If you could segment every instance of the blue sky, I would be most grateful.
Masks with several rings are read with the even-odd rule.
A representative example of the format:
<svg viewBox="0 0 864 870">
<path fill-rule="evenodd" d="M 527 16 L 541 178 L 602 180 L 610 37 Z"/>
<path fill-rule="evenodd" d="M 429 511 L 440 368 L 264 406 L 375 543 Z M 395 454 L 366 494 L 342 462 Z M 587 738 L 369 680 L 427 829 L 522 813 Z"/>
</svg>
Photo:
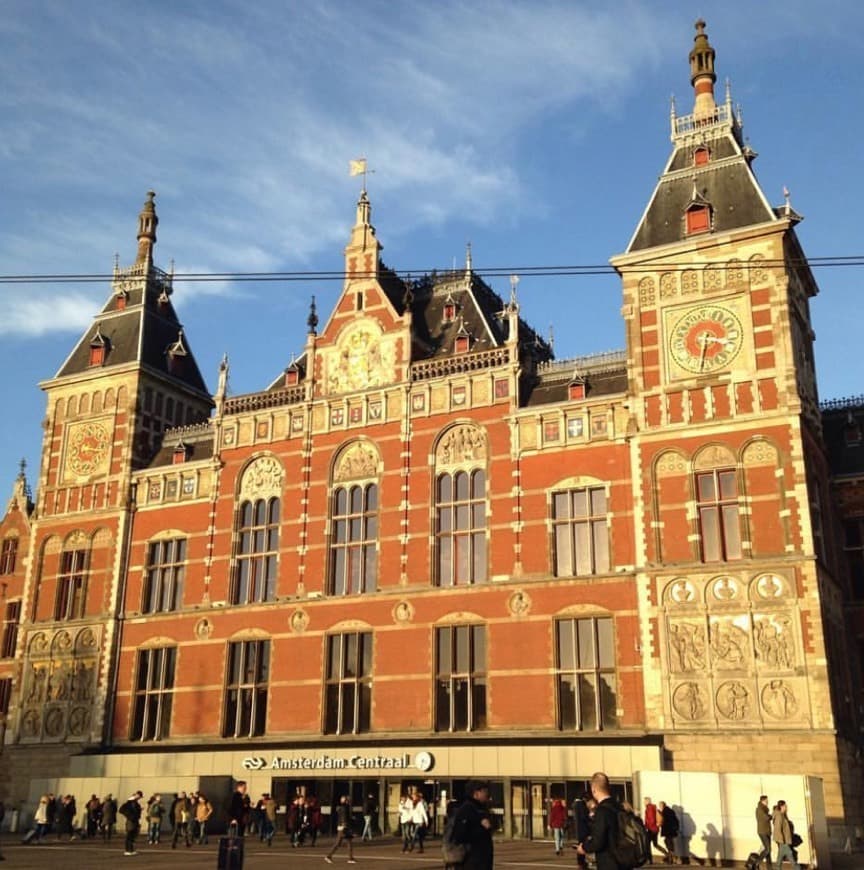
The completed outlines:
<svg viewBox="0 0 864 870">
<path fill-rule="evenodd" d="M 860 164 L 863 75 L 860 46 L 864 9 L 856 0 L 770 0 L 715 3 L 537 0 L 451 2 L 402 0 L 221 0 L 173 2 L 6 0 L 0 22 L 0 274 L 109 273 L 116 251 L 125 266 L 134 260 L 136 219 L 147 189 L 156 189 L 160 221 L 156 263 L 182 272 L 339 270 L 360 185 L 347 172 L 349 159 L 366 155 L 372 170 L 368 186 L 385 263 L 401 272 L 461 265 L 470 240 L 475 269 L 604 263 L 625 248 L 669 153 L 669 98 L 674 92 L 682 115 L 693 109 L 687 58 L 699 14 L 717 52 L 718 96 L 728 76 L 752 147 L 761 154 L 754 168 L 770 202 L 781 204 L 784 184 L 805 220 L 798 233 L 810 257 L 860 254 L 864 184 Z M 304 282 L 176 284 L 174 300 L 203 373 L 213 390 L 219 358 L 229 352 L 233 394 L 263 389 L 303 346 L 309 299 L 315 293 L 324 323 L 341 284 Z M 52 376 L 110 291 L 108 284 L 3 284 L 0 347 L 5 412 L 0 419 L 0 495 L 11 490 L 19 456 L 28 458 L 30 483 L 36 483 L 45 402 L 36 382 Z M 540 332 L 553 327 L 558 358 L 624 347 L 620 287 L 614 277 L 525 277 L 518 287 L 523 316 Z M 864 393 L 861 363 L 853 355 L 864 319 L 861 267 L 816 269 L 821 294 L 812 302 L 821 397 Z M 490 280 L 503 296 L 510 292 L 506 277 Z"/>
</svg>

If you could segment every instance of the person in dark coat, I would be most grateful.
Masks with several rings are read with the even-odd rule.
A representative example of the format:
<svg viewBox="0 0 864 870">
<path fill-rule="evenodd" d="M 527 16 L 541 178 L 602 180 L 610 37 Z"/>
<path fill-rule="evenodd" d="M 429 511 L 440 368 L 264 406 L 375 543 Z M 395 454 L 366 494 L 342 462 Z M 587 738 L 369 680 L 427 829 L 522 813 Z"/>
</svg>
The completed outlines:
<svg viewBox="0 0 864 870">
<path fill-rule="evenodd" d="M 590 834 L 578 847 L 578 854 L 584 855 L 593 853 L 596 858 L 597 870 L 633 870 L 619 864 L 613 854 L 613 846 L 618 836 L 618 804 L 612 795 L 608 778 L 605 773 L 599 772 L 593 775 L 591 781 L 591 794 L 597 802 Z"/>
<path fill-rule="evenodd" d="M 659 801 L 658 806 L 661 816 L 660 831 L 667 853 L 667 860 L 672 864 L 676 863 L 676 839 L 680 831 L 680 825 L 677 815 L 674 810 L 662 801 Z"/>
<path fill-rule="evenodd" d="M 247 810 L 246 803 L 247 783 L 244 781 L 238 781 L 232 794 L 229 810 L 229 819 L 231 824 L 236 826 L 237 836 L 244 837 Z"/>
<path fill-rule="evenodd" d="M 473 779 L 466 784 L 466 798 L 456 811 L 453 835 L 455 842 L 469 845 L 470 849 L 462 866 L 464 870 L 493 870 L 494 850 L 492 836 L 492 822 L 489 807 L 490 788 L 488 782 Z"/>
<path fill-rule="evenodd" d="M 591 830 L 591 817 L 589 807 L 589 803 L 596 804 L 588 791 L 585 795 L 575 800 L 573 806 L 575 837 L 577 847 L 589 837 Z M 577 852 L 577 865 L 581 867 L 587 866 L 587 859 L 585 855 Z"/>
<path fill-rule="evenodd" d="M 136 855 L 135 843 L 140 827 L 140 821 L 142 812 L 142 808 L 140 802 L 143 797 L 143 793 L 139 790 L 132 794 L 126 802 L 120 807 L 118 811 L 125 819 L 125 831 L 124 854 L 126 856 Z"/>
</svg>

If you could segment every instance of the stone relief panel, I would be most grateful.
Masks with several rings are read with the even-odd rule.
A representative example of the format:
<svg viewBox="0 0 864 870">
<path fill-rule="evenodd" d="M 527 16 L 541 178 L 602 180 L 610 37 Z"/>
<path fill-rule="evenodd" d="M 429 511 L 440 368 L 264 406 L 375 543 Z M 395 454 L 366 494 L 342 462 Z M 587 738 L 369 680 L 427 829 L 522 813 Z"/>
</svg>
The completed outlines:
<svg viewBox="0 0 864 870">
<path fill-rule="evenodd" d="M 239 494 L 241 500 L 250 500 L 273 497 L 281 497 L 283 484 L 285 475 L 284 468 L 278 460 L 270 456 L 261 456 L 252 461 L 243 472 Z"/>
<path fill-rule="evenodd" d="M 664 616 L 661 622 L 665 635 L 665 669 L 668 711 L 679 727 L 712 727 L 741 724 L 750 727 L 768 727 L 807 720 L 809 713 L 806 679 L 796 675 L 800 646 L 798 616 L 792 584 L 784 574 L 767 572 L 748 576 L 737 573 L 672 578 L 659 590 Z"/>
<path fill-rule="evenodd" d="M 53 632 L 37 631 L 26 641 L 27 655 L 24 663 L 20 738 L 24 741 L 90 740 L 95 706 L 97 700 L 100 628 L 86 627 L 76 631 L 64 628 Z"/>
<path fill-rule="evenodd" d="M 720 670 L 745 670 L 752 664 L 752 645 L 750 635 L 750 615 L 743 614 L 737 617 L 710 617 L 709 622 L 709 643 L 711 654 L 711 662 L 714 668 Z"/>
<path fill-rule="evenodd" d="M 380 327 L 372 320 L 363 320 L 346 329 L 339 339 L 336 348 L 322 353 L 325 370 L 326 391 L 329 395 L 387 385 L 395 381 L 396 347 L 395 338 L 383 335 Z"/>
<path fill-rule="evenodd" d="M 755 648 L 757 661 L 761 668 L 773 670 L 788 670 L 794 668 L 796 661 L 796 654 L 791 615 L 784 613 L 775 614 L 758 614 L 753 617 Z"/>
<path fill-rule="evenodd" d="M 484 464 L 487 458 L 487 447 L 485 434 L 481 428 L 467 424 L 462 424 L 449 429 L 443 436 L 437 445 L 435 459 L 437 468 L 441 469 L 469 464 Z"/>
<path fill-rule="evenodd" d="M 711 711 L 711 705 L 708 691 L 705 685 L 695 681 L 687 681 L 676 685 L 672 692 L 672 708 L 677 718 L 691 722 L 706 719 Z"/>
<path fill-rule="evenodd" d="M 705 670 L 706 665 L 706 648 L 704 624 L 694 621 L 670 621 L 669 629 L 670 668 L 673 673 L 685 673 Z"/>
<path fill-rule="evenodd" d="M 336 462 L 333 476 L 334 482 L 338 482 L 376 477 L 379 473 L 380 458 L 375 448 L 367 442 L 358 442 L 350 445 L 341 452 Z"/>
</svg>

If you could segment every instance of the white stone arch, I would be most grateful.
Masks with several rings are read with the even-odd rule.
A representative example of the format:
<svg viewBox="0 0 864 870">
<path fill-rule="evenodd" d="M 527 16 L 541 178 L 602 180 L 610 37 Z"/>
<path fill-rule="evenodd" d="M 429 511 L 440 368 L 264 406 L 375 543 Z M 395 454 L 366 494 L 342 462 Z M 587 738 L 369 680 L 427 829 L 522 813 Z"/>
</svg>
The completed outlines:
<svg viewBox="0 0 864 870">
<path fill-rule="evenodd" d="M 242 469 L 237 479 L 237 503 L 248 500 L 253 501 L 260 499 L 282 498 L 285 476 L 285 470 L 280 460 L 271 454 L 267 453 L 252 457 Z"/>
<path fill-rule="evenodd" d="M 382 462 L 380 450 L 374 442 L 367 438 L 354 438 L 340 446 L 334 454 L 332 460 L 330 478 L 333 484 L 363 481 L 377 482 L 380 478 L 382 473 Z"/>
</svg>

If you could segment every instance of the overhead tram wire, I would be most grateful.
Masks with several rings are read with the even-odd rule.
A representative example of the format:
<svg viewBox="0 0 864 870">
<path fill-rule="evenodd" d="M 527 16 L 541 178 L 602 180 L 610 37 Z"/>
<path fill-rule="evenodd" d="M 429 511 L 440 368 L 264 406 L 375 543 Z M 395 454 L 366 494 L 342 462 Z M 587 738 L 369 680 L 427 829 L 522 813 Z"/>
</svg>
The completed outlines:
<svg viewBox="0 0 864 870">
<path fill-rule="evenodd" d="M 346 279 L 350 274 L 343 270 L 306 271 L 244 272 L 176 272 L 165 275 L 176 282 L 193 283 L 222 282 L 243 283 L 250 282 L 288 282 L 333 281 Z M 608 264 L 563 265 L 490 267 L 473 269 L 474 273 L 487 278 L 506 277 L 514 273 L 524 277 L 571 277 L 613 275 L 617 273 L 615 268 Z M 864 255 L 853 255 L 749 261 L 735 261 L 734 266 L 745 271 L 801 266 L 808 266 L 813 269 L 864 266 Z M 138 276 L 124 275 L 122 269 L 119 274 L 109 273 L 68 273 L 0 275 L 0 284 L 81 283 L 109 283 L 117 279 L 130 279 Z M 626 274 L 671 272 L 676 273 L 692 270 L 729 268 L 731 261 L 724 264 L 697 262 L 671 263 L 653 262 L 622 266 L 621 271 Z M 407 281 L 419 280 L 432 274 L 449 275 L 461 272 L 461 269 L 433 269 L 395 270 L 396 275 Z M 374 277 L 374 273 L 354 271 L 349 277 L 361 279 Z"/>
</svg>

